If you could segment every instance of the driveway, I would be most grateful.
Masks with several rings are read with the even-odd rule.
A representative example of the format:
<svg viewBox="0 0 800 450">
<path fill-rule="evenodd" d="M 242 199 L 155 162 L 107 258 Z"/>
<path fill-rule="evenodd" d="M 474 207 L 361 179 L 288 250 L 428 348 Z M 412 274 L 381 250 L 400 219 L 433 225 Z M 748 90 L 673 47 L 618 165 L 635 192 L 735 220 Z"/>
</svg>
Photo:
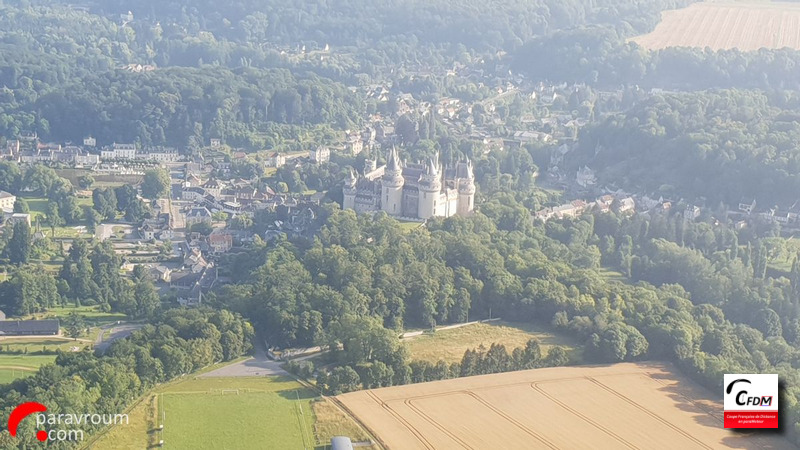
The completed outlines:
<svg viewBox="0 0 800 450">
<path fill-rule="evenodd" d="M 143 327 L 145 324 L 125 323 L 120 323 L 116 324 L 112 324 L 101 327 L 101 331 L 96 340 L 94 346 L 95 349 L 102 353 L 116 340 L 127 337 L 137 330 Z M 103 336 L 108 329 L 109 331 L 109 337 L 105 338 Z"/>
<path fill-rule="evenodd" d="M 282 369 L 279 362 L 268 359 L 262 351 L 257 350 L 255 356 L 240 362 L 228 365 L 200 375 L 198 377 L 243 377 L 266 376 L 290 376 L 290 374 Z"/>
</svg>

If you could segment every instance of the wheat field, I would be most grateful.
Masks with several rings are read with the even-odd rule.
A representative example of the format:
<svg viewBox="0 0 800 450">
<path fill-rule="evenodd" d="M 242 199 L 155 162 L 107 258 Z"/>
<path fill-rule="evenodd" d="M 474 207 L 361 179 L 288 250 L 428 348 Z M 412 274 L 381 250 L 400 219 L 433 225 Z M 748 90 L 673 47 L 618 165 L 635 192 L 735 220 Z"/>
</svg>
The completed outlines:
<svg viewBox="0 0 800 450">
<path fill-rule="evenodd" d="M 800 49 L 800 3 L 778 2 L 708 2 L 696 3 L 686 8 L 663 12 L 662 19 L 653 32 L 631 39 L 646 49 L 655 50 L 670 47 L 708 47 L 714 50 L 736 48 L 743 51 L 751 51 L 763 48 L 785 48 Z"/>
<path fill-rule="evenodd" d="M 789 442 L 775 436 L 734 433 L 723 428 L 721 391 L 717 397 L 678 375 L 670 365 L 659 363 L 624 363 L 615 365 L 548 368 L 472 377 L 354 392 L 337 397 L 349 412 L 359 419 L 386 448 L 395 449 L 536 449 L 640 449 L 793 448 Z"/>
</svg>

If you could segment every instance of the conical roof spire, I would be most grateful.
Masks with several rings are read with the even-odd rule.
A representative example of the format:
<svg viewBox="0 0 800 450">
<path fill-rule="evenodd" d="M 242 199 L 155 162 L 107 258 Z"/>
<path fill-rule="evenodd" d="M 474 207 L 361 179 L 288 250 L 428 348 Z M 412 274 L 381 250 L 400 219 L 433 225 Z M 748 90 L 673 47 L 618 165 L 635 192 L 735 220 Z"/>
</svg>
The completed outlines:
<svg viewBox="0 0 800 450">
<path fill-rule="evenodd" d="M 392 145 L 387 163 L 386 170 L 397 171 L 401 169 L 401 167 L 397 153 L 396 148 Z"/>
</svg>

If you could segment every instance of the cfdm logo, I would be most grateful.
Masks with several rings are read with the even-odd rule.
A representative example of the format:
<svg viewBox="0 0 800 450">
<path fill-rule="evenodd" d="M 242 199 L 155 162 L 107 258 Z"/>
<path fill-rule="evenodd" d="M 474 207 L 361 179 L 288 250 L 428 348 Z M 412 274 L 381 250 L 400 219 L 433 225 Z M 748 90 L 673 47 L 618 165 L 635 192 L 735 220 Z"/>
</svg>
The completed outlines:
<svg viewBox="0 0 800 450">
<path fill-rule="evenodd" d="M 724 374 L 724 428 L 778 428 L 778 374 Z"/>
</svg>

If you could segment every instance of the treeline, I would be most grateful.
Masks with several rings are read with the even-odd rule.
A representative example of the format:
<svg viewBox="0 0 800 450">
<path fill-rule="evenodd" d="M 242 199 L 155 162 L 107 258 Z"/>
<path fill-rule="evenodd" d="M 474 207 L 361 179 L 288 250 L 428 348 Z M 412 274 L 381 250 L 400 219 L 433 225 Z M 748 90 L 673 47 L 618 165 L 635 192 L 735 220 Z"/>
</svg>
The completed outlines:
<svg viewBox="0 0 800 450">
<path fill-rule="evenodd" d="M 567 166 L 576 170 L 584 165 L 605 168 L 599 175 L 600 184 L 614 185 L 637 192 L 653 193 L 669 198 L 685 198 L 702 201 L 713 207 L 721 201 L 736 206 L 743 197 L 755 198 L 761 207 L 791 206 L 797 199 L 794 193 L 800 189 L 800 153 L 795 144 L 800 137 L 796 111 L 800 103 L 800 98 L 793 92 L 783 92 L 770 95 L 755 91 L 730 90 L 687 94 L 673 93 L 650 96 L 634 103 L 624 113 L 617 113 L 583 130 L 580 135 L 577 150 L 567 155 Z"/>
<path fill-rule="evenodd" d="M 99 242 L 90 242 L 80 239 L 75 239 L 57 276 L 43 269 L 37 269 L 35 265 L 22 265 L 12 270 L 8 279 L 0 284 L 0 307 L 10 315 L 22 316 L 45 311 L 50 308 L 64 304 L 87 305 L 100 305 L 102 310 L 122 312 L 134 318 L 151 318 L 160 306 L 160 298 L 146 270 L 141 266 L 135 267 L 131 279 L 123 277 L 119 270 L 123 262 L 109 241 Z M 16 226 L 13 234 L 18 233 Z"/>
<path fill-rule="evenodd" d="M 221 361 L 229 361 L 249 351 L 253 334 L 251 326 L 240 317 L 225 311 L 175 309 L 166 312 L 161 319 L 135 332 L 128 338 L 115 341 L 103 356 L 97 356 L 88 351 L 76 352 L 60 352 L 54 364 L 46 364 L 34 375 L 0 386 L 0 417 L 6 422 L 12 410 L 21 403 L 34 400 L 47 406 L 49 412 L 80 415 L 89 414 L 121 414 L 135 400 L 156 385 Z M 17 437 L 12 437 L 7 433 L 0 433 L 0 448 L 30 448 L 40 445 L 36 439 L 35 421 L 27 420 L 20 425 Z M 72 426 L 89 434 L 99 431 L 101 426 L 85 424 Z M 50 441 L 49 447 L 61 449 L 74 448 L 74 443 Z"/>
<path fill-rule="evenodd" d="M 652 88 L 698 90 L 718 88 L 743 88 L 781 90 L 800 90 L 798 79 L 798 51 L 789 49 L 763 49 L 753 52 L 745 52 L 734 49 L 716 51 L 708 49 L 677 47 L 648 52 L 633 42 L 628 42 L 629 34 L 604 25 L 559 31 L 532 39 L 514 53 L 510 61 L 514 69 L 539 80 L 585 83 L 605 88 L 617 88 L 622 85 Z"/>
<path fill-rule="evenodd" d="M 757 229 L 737 232 L 732 224 L 706 214 L 701 222 L 685 221 L 679 204 L 668 214 L 631 218 L 599 213 L 578 219 L 534 224 L 516 196 L 499 188 L 480 204 L 481 212 L 468 219 L 456 217 L 428 222 L 428 227 L 405 233 L 394 220 L 380 213 L 373 217 L 334 210 L 313 241 L 279 242 L 274 248 L 261 244 L 230 261 L 236 284 L 224 287 L 212 301 L 247 315 L 271 345 L 328 345 L 341 368 L 325 376 L 340 377 L 339 385 L 361 384 L 374 385 L 374 378 L 399 385 L 413 375 L 396 334 L 406 325 L 428 328 L 436 324 L 491 317 L 547 324 L 571 333 L 584 342 L 586 361 L 611 362 L 656 358 L 673 361 L 705 386 L 717 389 L 724 373 L 778 372 L 786 382 L 788 399 L 796 399 L 800 354 L 795 348 L 800 322 L 800 292 L 788 278 L 770 276 Z M 627 283 L 611 281 L 601 271 L 602 267 L 618 269 Z M 787 409 L 787 421 L 797 423 L 797 410 Z M 520 211 L 528 216 L 513 221 Z"/>
</svg>

